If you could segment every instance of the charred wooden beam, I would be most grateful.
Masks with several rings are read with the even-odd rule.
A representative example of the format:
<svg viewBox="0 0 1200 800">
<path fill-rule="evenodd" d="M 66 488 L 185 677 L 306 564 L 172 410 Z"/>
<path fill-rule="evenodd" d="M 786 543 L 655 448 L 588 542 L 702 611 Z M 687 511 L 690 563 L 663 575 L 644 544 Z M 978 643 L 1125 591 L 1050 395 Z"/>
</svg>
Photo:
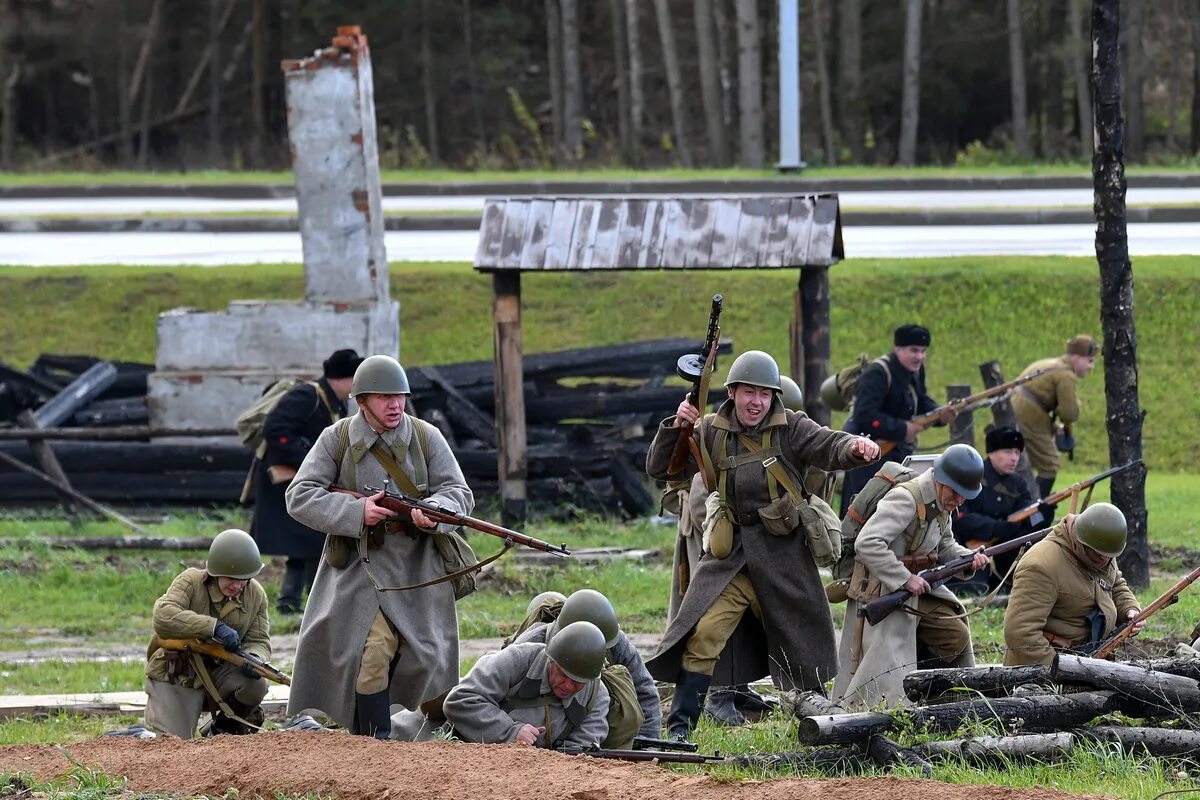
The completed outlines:
<svg viewBox="0 0 1200 800">
<path fill-rule="evenodd" d="M 1112 726 L 1096 726 L 1076 731 L 1076 735 L 1096 741 L 1118 743 L 1125 754 L 1143 753 L 1158 757 L 1182 756 L 1194 757 L 1200 754 L 1200 731 L 1160 728 Z"/>
<path fill-rule="evenodd" d="M 145 529 L 121 514 L 51 476 L 25 464 L 4 454 L 0 454 L 0 460 L 10 465 L 33 476 L 43 483 L 50 485 L 59 495 L 64 495 L 86 507 L 123 524 L 141 534 L 146 534 Z"/>
<path fill-rule="evenodd" d="M 846 744 L 864 741 L 872 735 L 885 732 L 892 727 L 893 720 L 890 714 L 877 712 L 857 712 L 808 716 L 800 719 L 798 726 L 798 737 L 801 744 L 812 745 Z"/>
<path fill-rule="evenodd" d="M 432 384 L 442 391 L 446 397 L 446 412 L 451 420 L 470 433 L 472 437 L 493 448 L 497 446 L 496 420 L 492 415 L 483 411 L 474 403 L 463 395 L 453 383 L 445 378 L 437 368 L 432 366 L 421 368 L 420 372 L 426 376 Z"/>
<path fill-rule="evenodd" d="M 109 428 L 45 428 L 33 430 L 0 429 L 0 441 L 27 440 L 133 441 L 146 440 L 158 437 L 236 437 L 236 431 L 231 428 L 193 429 L 155 429 L 148 426 L 121 426 Z"/>
<path fill-rule="evenodd" d="M 129 470 L 175 472 L 193 471 L 202 472 L 247 469 L 252 457 L 251 451 L 241 445 L 211 444 L 155 444 L 143 442 L 81 442 L 71 441 L 58 444 L 54 450 L 64 464 L 68 464 L 70 476 L 93 472 L 124 472 Z M 0 451 L 32 465 L 36 463 L 29 445 L 15 442 L 0 442 Z M 0 474 L 6 470 L 0 466 Z"/>
<path fill-rule="evenodd" d="M 1200 685 L 1195 679 L 1151 670 L 1144 667 L 1060 653 L 1056 656 L 1050 672 L 1053 680 L 1112 690 L 1149 706 L 1178 711 L 1200 711 Z"/>
<path fill-rule="evenodd" d="M 998 696 L 1007 694 L 1017 686 L 1033 683 L 1043 683 L 1050 680 L 1050 665 L 1031 665 L 1012 667 L 989 665 L 972 668 L 947 668 L 916 670 L 905 676 L 903 684 L 906 697 L 916 702 L 924 702 L 945 696 L 957 689 L 967 689 L 988 696 Z"/>
<path fill-rule="evenodd" d="M 111 363 L 101 361 L 91 366 L 35 412 L 34 417 L 39 428 L 54 427 L 69 419 L 80 409 L 114 383 L 117 376 L 117 370 Z"/>
<path fill-rule="evenodd" d="M 866 752 L 877 765 L 887 768 L 899 765 L 919 769 L 924 776 L 929 777 L 932 773 L 933 766 L 924 756 L 910 748 L 903 747 L 893 740 L 880 733 L 876 733 L 868 737 L 866 745 Z"/>
<path fill-rule="evenodd" d="M 928 758 L 958 758 L 971 765 L 984 766 L 1010 763 L 1017 760 L 1047 762 L 1058 761 L 1070 754 L 1074 748 L 1075 738 L 1069 731 L 1037 734 L 1026 734 L 1010 736 L 986 736 L 928 742 L 915 746 L 913 750 Z"/>
<path fill-rule="evenodd" d="M 802 751 L 743 755 L 730 758 L 729 763 L 742 767 L 754 767 L 772 771 L 794 770 L 798 772 L 829 772 L 841 774 L 863 771 L 866 761 L 861 750 L 855 747 L 841 747 L 839 748 L 818 748 Z"/>
</svg>

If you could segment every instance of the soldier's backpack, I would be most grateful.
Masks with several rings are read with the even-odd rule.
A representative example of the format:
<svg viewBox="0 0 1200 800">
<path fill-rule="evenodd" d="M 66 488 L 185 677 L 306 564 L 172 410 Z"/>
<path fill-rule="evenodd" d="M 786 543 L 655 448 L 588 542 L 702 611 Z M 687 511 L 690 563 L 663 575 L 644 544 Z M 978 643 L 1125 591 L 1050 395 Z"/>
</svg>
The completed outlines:
<svg viewBox="0 0 1200 800">
<path fill-rule="evenodd" d="M 606 658 L 600 677 L 610 696 L 610 703 L 607 715 L 608 735 L 601 746 L 608 749 L 630 749 L 634 738 L 645 721 L 631 674 L 624 665 L 612 663 Z M 532 608 L 514 633 L 504 640 L 503 646 L 507 647 L 532 626 L 539 623 L 552 624 L 561 611 L 563 602 L 551 598 Z"/>
<path fill-rule="evenodd" d="M 850 410 L 853 404 L 857 382 L 864 370 L 873 364 L 879 365 L 883 370 L 887 389 L 891 387 L 891 372 L 888 366 L 888 360 L 886 355 L 872 359 L 865 353 L 860 353 L 855 362 L 839 370 L 834 377 L 834 383 L 836 390 L 836 396 L 841 398 L 842 403 L 840 407 L 836 407 L 832 410 Z M 824 398 L 828 402 L 830 398 Z"/>
<path fill-rule="evenodd" d="M 243 506 L 252 505 L 254 492 L 253 485 L 254 477 L 259 463 L 266 454 L 266 444 L 264 432 L 266 419 L 287 393 L 298 386 L 308 383 L 313 386 L 319 399 L 329 411 L 331 419 L 336 420 L 337 416 L 326 394 L 317 382 L 298 379 L 281 379 L 267 387 L 260 397 L 238 415 L 234 422 L 234 426 L 240 441 L 254 452 L 254 458 L 247 474 L 239 500 Z"/>
</svg>

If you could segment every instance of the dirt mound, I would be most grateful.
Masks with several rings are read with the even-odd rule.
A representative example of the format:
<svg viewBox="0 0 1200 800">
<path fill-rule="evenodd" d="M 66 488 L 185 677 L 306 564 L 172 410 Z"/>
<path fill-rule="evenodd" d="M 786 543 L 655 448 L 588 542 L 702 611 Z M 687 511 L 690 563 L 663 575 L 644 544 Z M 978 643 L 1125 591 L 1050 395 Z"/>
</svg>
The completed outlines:
<svg viewBox="0 0 1200 800">
<path fill-rule="evenodd" d="M 349 800 L 461 798 L 575 800 L 820 800 L 911 800 L 914 796 L 927 800 L 1060 800 L 1076 796 L 1050 790 L 950 785 L 936 782 L 888 778 L 821 780 L 792 778 L 769 781 L 719 782 L 704 776 L 676 773 L 652 764 L 605 761 L 565 755 L 514 745 L 472 745 L 442 742 L 412 744 L 379 741 L 341 733 L 270 733 L 241 737 L 224 736 L 187 742 L 168 738 L 146 741 L 113 738 L 94 740 L 65 746 L 28 745 L 0 747 L 0 771 L 31 773 L 44 781 L 70 772 L 72 765 L 63 750 L 80 764 L 126 778 L 132 791 L 221 796 L 232 786 L 244 797 L 274 797 L 277 791 L 301 794 L 311 792 Z"/>
</svg>

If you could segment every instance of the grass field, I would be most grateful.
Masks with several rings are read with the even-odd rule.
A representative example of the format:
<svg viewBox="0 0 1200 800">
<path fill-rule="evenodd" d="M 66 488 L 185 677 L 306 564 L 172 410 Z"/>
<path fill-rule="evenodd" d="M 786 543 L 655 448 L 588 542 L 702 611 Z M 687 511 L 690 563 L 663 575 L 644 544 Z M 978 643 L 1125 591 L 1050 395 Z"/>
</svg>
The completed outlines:
<svg viewBox="0 0 1200 800">
<path fill-rule="evenodd" d="M 1097 266 L 1091 258 L 964 258 L 849 261 L 831 270 L 831 328 L 834 368 L 850 362 L 860 351 L 876 355 L 890 349 L 890 331 L 901 322 L 918 321 L 931 328 L 934 338 L 927 366 L 929 391 L 938 397 L 949 382 L 980 385 L 977 364 L 996 358 L 1011 377 L 1036 358 L 1061 352 L 1065 339 L 1080 331 L 1100 334 Z M 297 264 L 185 269 L 141 267 L 34 268 L 0 267 L 0 292 L 10 301 L 0 323 L 5 362 L 24 367 L 40 352 L 89 353 L 108 358 L 154 362 L 156 314 L 180 306 L 222 310 L 232 299 L 283 299 L 303 296 L 303 273 Z M 794 271 L 558 274 L 526 276 L 522 289 L 525 350 L 529 352 L 675 336 L 702 337 L 711 295 L 720 291 L 727 298 L 722 333 L 734 338 L 736 350 L 765 349 L 785 361 L 796 276 Z M 1200 366 L 1200 278 L 1190 257 L 1146 257 L 1135 264 L 1141 406 L 1146 410 L 1144 450 L 1151 470 L 1186 471 L 1193 466 L 1192 443 L 1200 439 L 1200 395 L 1192 387 Z M 492 358 L 491 280 L 465 264 L 396 263 L 391 270 L 392 294 L 401 302 L 401 358 L 410 365 Z M 1079 386 L 1085 414 L 1077 427 L 1079 468 L 1107 467 L 1103 371 L 1100 367 Z M 935 430 L 922 444 L 935 445 L 943 436 Z"/>
</svg>

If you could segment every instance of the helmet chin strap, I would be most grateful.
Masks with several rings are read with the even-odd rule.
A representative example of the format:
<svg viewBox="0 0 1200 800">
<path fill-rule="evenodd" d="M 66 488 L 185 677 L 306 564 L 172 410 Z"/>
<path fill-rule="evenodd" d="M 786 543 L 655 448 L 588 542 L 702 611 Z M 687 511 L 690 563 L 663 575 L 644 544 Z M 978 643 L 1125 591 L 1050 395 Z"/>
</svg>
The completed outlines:
<svg viewBox="0 0 1200 800">
<path fill-rule="evenodd" d="M 386 427 L 369 406 L 364 403 L 359 406 L 361 411 L 364 415 L 369 426 L 372 430 L 378 434 L 384 433 L 395 429 Z"/>
</svg>

